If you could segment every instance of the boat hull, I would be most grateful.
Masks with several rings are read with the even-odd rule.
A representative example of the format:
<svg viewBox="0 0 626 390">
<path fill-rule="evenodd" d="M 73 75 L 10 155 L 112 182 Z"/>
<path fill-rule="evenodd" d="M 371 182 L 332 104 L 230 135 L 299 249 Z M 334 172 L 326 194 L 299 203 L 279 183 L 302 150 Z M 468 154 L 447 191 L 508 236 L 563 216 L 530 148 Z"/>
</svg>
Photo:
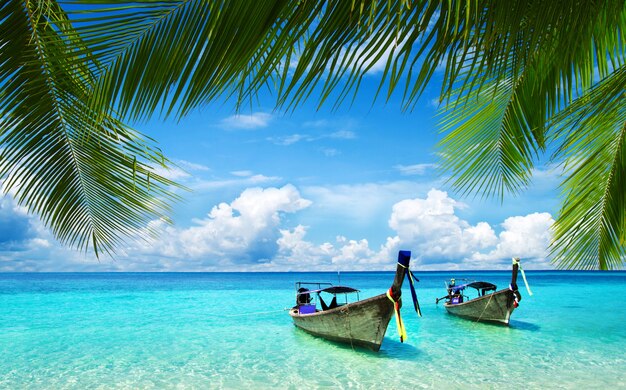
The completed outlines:
<svg viewBox="0 0 626 390">
<path fill-rule="evenodd" d="M 449 313 L 460 317 L 477 321 L 497 323 L 508 325 L 511 315 L 514 310 L 514 298 L 513 291 L 506 289 L 458 304 L 445 303 L 444 306 Z"/>
<path fill-rule="evenodd" d="M 384 293 L 377 296 L 345 305 L 332 309 L 309 314 L 300 314 L 297 307 L 292 308 L 289 313 L 293 320 L 295 326 L 313 335 L 330 340 L 368 348 L 374 351 L 378 351 L 381 345 L 393 312 L 393 304 Z"/>
</svg>

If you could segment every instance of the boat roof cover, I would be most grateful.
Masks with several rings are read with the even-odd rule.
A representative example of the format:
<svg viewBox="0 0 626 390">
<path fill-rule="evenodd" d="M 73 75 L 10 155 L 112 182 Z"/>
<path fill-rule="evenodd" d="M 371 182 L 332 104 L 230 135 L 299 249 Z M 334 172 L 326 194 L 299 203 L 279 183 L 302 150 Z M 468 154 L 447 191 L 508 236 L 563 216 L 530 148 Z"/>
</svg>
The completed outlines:
<svg viewBox="0 0 626 390">
<path fill-rule="evenodd" d="M 350 293 L 354 293 L 359 292 L 359 290 L 346 286 L 330 286 L 332 287 L 327 287 L 322 289 L 308 290 L 302 292 L 298 294 L 315 293 L 317 293 L 324 292 L 332 294 Z"/>
<path fill-rule="evenodd" d="M 474 288 L 478 290 L 482 289 L 489 290 L 496 290 L 497 286 L 491 283 L 480 281 L 476 281 L 478 282 L 473 282 L 457 286 L 455 286 L 451 288 L 452 292 L 458 292 L 463 290 L 467 287 L 471 287 Z"/>
</svg>

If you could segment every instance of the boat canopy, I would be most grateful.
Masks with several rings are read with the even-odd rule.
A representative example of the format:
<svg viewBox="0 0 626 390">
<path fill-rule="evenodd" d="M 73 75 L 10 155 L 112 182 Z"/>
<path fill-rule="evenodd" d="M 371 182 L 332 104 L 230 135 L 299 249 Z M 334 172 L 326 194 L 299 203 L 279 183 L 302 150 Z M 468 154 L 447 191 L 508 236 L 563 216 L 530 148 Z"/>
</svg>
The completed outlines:
<svg viewBox="0 0 626 390">
<path fill-rule="evenodd" d="M 346 286 L 331 286 L 329 287 L 312 290 L 308 290 L 298 293 L 298 295 L 303 294 L 319 293 L 324 292 L 332 294 L 340 294 L 357 293 L 360 291 L 359 290 Z"/>
<path fill-rule="evenodd" d="M 458 293 L 463 290 L 467 287 L 475 288 L 475 289 L 480 291 L 481 289 L 483 292 L 494 290 L 494 292 L 497 288 L 497 286 L 491 283 L 480 281 L 476 281 L 478 282 L 473 282 L 465 284 L 452 287 L 450 289 L 452 293 Z"/>
</svg>

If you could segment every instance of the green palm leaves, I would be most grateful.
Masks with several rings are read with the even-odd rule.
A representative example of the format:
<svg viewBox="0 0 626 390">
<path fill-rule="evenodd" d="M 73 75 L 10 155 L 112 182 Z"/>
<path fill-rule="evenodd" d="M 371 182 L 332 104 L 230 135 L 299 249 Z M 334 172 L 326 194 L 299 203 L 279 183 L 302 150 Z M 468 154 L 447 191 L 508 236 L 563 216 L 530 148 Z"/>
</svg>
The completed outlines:
<svg viewBox="0 0 626 390">
<path fill-rule="evenodd" d="M 555 250 L 565 253 L 560 266 L 569 267 L 612 269 L 622 267 L 625 254 L 626 220 L 626 84 L 626 66 L 622 66 L 601 82 L 588 93 L 577 99 L 570 106 L 555 117 L 556 136 L 562 143 L 557 155 L 565 159 L 568 176 L 562 187 L 565 200 L 555 230 Z"/>
<path fill-rule="evenodd" d="M 141 135 L 125 126 L 107 112 L 95 111 L 88 104 L 95 79 L 90 69 L 93 63 L 56 2 L 37 2 L 7 1 L 0 7 L 0 75 L 0 138 L 2 146 L 0 173 L 5 181 L 5 189 L 14 190 L 17 201 L 41 216 L 62 243 L 85 250 L 92 246 L 97 255 L 100 251 L 110 252 L 127 237 L 134 237 L 136 228 L 143 228 L 149 219 L 163 217 L 169 202 L 177 198 L 168 188 L 173 183 L 153 172 L 147 163 L 164 164 L 164 158 Z"/>
<path fill-rule="evenodd" d="M 110 249 L 149 218 L 160 217 L 175 197 L 167 188 L 173 184 L 151 172 L 150 164 L 166 163 L 148 141 L 119 121 L 145 119 L 156 113 L 180 117 L 223 96 L 241 105 L 265 87 L 274 93 L 279 107 L 295 109 L 305 99 L 339 104 L 358 91 L 362 79 L 376 64 L 385 63 L 377 95 L 402 94 L 404 109 L 412 109 L 438 69 L 444 69 L 440 100 L 445 103 L 441 123 L 445 135 L 441 143 L 442 165 L 460 192 L 499 197 L 523 190 L 531 181 L 535 164 L 547 154 L 567 169 L 563 187 L 563 207 L 556 224 L 553 254 L 560 267 L 609 269 L 623 266 L 625 229 L 623 186 L 624 168 L 624 56 L 626 9 L 623 1 L 584 2 L 560 1 L 368 1 L 139 0 L 135 1 L 69 0 L 9 1 L 0 6 L 0 114 L 2 137 L 2 171 L 21 202 L 40 214 L 64 242 L 86 249 L 90 245 Z"/>
<path fill-rule="evenodd" d="M 500 196 L 523 189 L 530 180 L 533 166 L 547 147 L 558 150 L 553 156 L 554 161 L 565 164 L 567 177 L 563 185 L 564 205 L 554 227 L 555 237 L 552 248 L 554 259 L 560 267 L 591 269 L 614 269 L 622 266 L 624 255 L 624 232 L 623 167 L 624 90 L 626 86 L 623 74 L 626 6 L 622 3 L 605 2 L 588 8 L 564 3 L 537 4 L 530 2 L 518 9 L 513 1 L 509 13 L 494 8 L 484 23 L 485 32 L 474 33 L 481 36 L 460 63 L 460 76 L 453 84 L 459 89 L 451 91 L 453 102 L 443 118 L 443 129 L 448 132 L 442 143 L 445 167 L 453 173 L 453 183 L 462 190 Z M 605 79 L 592 88 L 598 78 Z"/>
<path fill-rule="evenodd" d="M 98 76 L 94 104 L 98 107 L 111 107 L 124 117 L 134 119 L 145 118 L 158 111 L 166 115 L 175 114 L 180 117 L 197 107 L 208 103 L 221 96 L 234 96 L 239 104 L 261 87 L 277 72 L 285 57 L 294 50 L 293 43 L 299 41 L 321 7 L 314 2 L 260 1 L 220 1 L 186 0 L 158 2 L 145 0 L 132 2 L 132 6 L 113 2 L 110 7 L 92 7 L 88 13 L 76 12 L 71 14 L 78 33 L 97 58 L 101 66 L 94 70 Z"/>
</svg>

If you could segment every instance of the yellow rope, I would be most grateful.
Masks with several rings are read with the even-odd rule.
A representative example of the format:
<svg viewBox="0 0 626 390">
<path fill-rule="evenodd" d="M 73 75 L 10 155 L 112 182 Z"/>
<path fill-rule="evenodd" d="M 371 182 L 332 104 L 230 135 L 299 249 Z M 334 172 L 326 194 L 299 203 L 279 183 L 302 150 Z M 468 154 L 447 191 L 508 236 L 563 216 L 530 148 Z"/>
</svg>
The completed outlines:
<svg viewBox="0 0 626 390">
<path fill-rule="evenodd" d="M 396 301 L 393 297 L 391 293 L 391 289 L 389 289 L 386 294 L 387 296 L 392 302 L 394 306 L 394 310 L 397 328 L 398 328 L 398 332 L 400 336 L 400 341 L 403 342 L 407 339 L 407 336 L 403 321 L 402 320 L 399 310 L 399 306 L 398 301 Z"/>
</svg>

